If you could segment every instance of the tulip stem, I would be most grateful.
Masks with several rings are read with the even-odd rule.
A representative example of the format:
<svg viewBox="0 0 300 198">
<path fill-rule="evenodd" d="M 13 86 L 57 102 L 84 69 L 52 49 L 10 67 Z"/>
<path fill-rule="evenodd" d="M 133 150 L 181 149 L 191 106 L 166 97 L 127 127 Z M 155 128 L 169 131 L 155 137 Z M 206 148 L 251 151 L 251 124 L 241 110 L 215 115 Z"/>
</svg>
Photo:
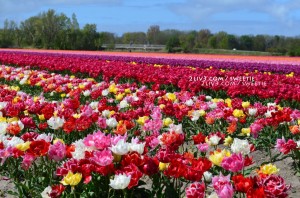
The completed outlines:
<svg viewBox="0 0 300 198">
<path fill-rule="evenodd" d="M 127 190 L 125 189 L 123 190 L 124 198 L 127 198 L 128 197 Z"/>
</svg>

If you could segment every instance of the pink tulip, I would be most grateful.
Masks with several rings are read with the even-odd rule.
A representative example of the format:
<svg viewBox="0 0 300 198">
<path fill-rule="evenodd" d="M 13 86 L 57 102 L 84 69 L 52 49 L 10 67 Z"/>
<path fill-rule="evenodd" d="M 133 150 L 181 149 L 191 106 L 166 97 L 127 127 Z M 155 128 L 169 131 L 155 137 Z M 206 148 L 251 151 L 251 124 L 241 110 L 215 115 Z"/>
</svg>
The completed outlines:
<svg viewBox="0 0 300 198">
<path fill-rule="evenodd" d="M 92 161 L 101 166 L 106 166 L 112 163 L 114 158 L 111 151 L 109 150 L 105 150 L 101 151 L 97 151 L 93 152 L 93 155 L 95 156 L 91 157 L 91 159 Z"/>
<path fill-rule="evenodd" d="M 229 157 L 224 157 L 222 161 L 221 166 L 226 170 L 228 170 L 234 172 L 238 172 L 242 170 L 244 166 L 244 159 L 241 153 L 237 154 L 235 153 L 233 154 Z"/>
<path fill-rule="evenodd" d="M 189 198 L 204 198 L 205 194 L 205 184 L 203 183 L 197 182 L 195 182 L 191 184 L 186 188 L 185 192 L 186 190 L 186 197 Z"/>
<path fill-rule="evenodd" d="M 213 188 L 214 188 L 219 198 L 232 198 L 234 193 L 234 190 L 232 185 L 230 181 L 230 175 L 224 176 L 220 172 L 220 176 L 214 176 L 212 179 Z"/>
<path fill-rule="evenodd" d="M 256 138 L 258 137 L 259 130 L 260 132 L 263 128 L 263 126 L 262 125 L 257 123 L 254 123 L 250 125 L 251 134 L 253 134 L 253 137 Z"/>
<path fill-rule="evenodd" d="M 86 146 L 94 147 L 102 150 L 108 148 L 110 145 L 111 140 L 111 136 L 110 135 L 106 136 L 105 134 L 100 131 L 98 131 L 98 132 L 91 135 L 88 135 L 83 141 Z"/>
<path fill-rule="evenodd" d="M 207 152 L 209 148 L 209 145 L 206 143 L 201 143 L 203 144 L 198 144 L 197 147 L 198 148 L 200 152 Z"/>
<path fill-rule="evenodd" d="M 35 156 L 34 156 L 30 154 L 25 154 L 23 157 L 22 165 L 21 165 L 23 169 L 28 170 L 32 164 L 32 163 L 35 159 Z"/>
<path fill-rule="evenodd" d="M 66 155 L 66 147 L 61 141 L 57 141 L 57 142 L 49 147 L 48 155 L 50 159 L 53 159 L 55 161 L 61 161 Z"/>
</svg>

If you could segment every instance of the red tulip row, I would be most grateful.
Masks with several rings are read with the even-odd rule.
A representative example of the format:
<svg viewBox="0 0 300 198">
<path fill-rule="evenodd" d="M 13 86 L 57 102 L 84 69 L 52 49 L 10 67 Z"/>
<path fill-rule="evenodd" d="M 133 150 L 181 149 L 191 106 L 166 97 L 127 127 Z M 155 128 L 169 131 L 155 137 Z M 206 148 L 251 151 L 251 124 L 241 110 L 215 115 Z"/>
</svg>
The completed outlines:
<svg viewBox="0 0 300 198">
<path fill-rule="evenodd" d="M 36 66 L 42 69 L 47 69 L 53 71 L 63 71 L 67 70 L 73 73 L 86 73 L 93 77 L 103 76 L 103 79 L 107 81 L 113 79 L 117 82 L 122 78 L 127 78 L 134 79 L 142 83 L 149 83 L 153 84 L 152 90 L 156 90 L 162 85 L 173 85 L 183 90 L 187 90 L 196 93 L 204 90 L 225 91 L 229 97 L 234 97 L 242 95 L 247 96 L 257 96 L 261 98 L 275 98 L 278 102 L 282 99 L 300 101 L 300 77 L 291 73 L 287 75 L 256 72 L 248 72 L 244 70 L 232 70 L 209 68 L 205 69 L 201 68 L 187 67 L 181 66 L 173 67 L 166 65 L 145 64 L 141 63 L 118 61 L 111 61 L 103 60 L 99 57 L 100 60 L 78 55 L 65 55 L 38 53 L 26 53 L 0 52 L 0 62 L 7 64 L 22 66 Z"/>
</svg>

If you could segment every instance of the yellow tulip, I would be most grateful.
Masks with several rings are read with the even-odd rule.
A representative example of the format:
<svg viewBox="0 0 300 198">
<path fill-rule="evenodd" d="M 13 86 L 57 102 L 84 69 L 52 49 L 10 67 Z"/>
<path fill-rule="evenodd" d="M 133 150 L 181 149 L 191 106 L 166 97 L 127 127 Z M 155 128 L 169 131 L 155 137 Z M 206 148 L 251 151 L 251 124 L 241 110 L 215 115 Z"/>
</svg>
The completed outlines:
<svg viewBox="0 0 300 198">
<path fill-rule="evenodd" d="M 111 110 L 113 111 L 110 111 L 109 117 L 110 117 L 115 114 L 115 111 Z"/>
<path fill-rule="evenodd" d="M 64 144 L 66 143 L 61 139 L 57 138 L 54 140 L 53 139 L 53 144 L 55 144 L 59 141 Z"/>
<path fill-rule="evenodd" d="M 128 94 L 129 93 L 131 93 L 131 90 L 128 88 L 123 91 Z"/>
<path fill-rule="evenodd" d="M 82 179 L 82 175 L 81 173 L 77 173 L 75 174 L 70 171 L 69 171 L 67 175 L 65 176 L 61 182 L 64 185 L 76 186 L 81 180 Z"/>
<path fill-rule="evenodd" d="M 167 98 L 174 102 L 177 98 L 175 94 L 173 93 L 167 93 L 166 96 Z"/>
<path fill-rule="evenodd" d="M 73 114 L 73 117 L 77 119 L 81 117 L 81 114 Z"/>
<path fill-rule="evenodd" d="M 23 111 L 24 115 L 28 116 L 29 114 L 28 110 L 24 110 L 26 111 Z"/>
<path fill-rule="evenodd" d="M 207 113 L 203 110 L 199 110 L 200 116 L 205 116 L 206 114 Z"/>
<path fill-rule="evenodd" d="M 270 163 L 265 165 L 264 165 L 260 167 L 259 173 L 262 173 L 268 175 L 275 174 L 279 172 L 279 169 L 276 167 L 277 166 Z"/>
<path fill-rule="evenodd" d="M 42 115 L 38 115 L 40 121 L 46 120 L 45 119 L 44 114 L 40 114 Z"/>
<path fill-rule="evenodd" d="M 68 82 L 67 87 L 71 89 L 73 86 L 70 82 L 69 84 Z"/>
<path fill-rule="evenodd" d="M 56 117 L 57 117 L 58 111 L 54 111 L 53 116 Z"/>
<path fill-rule="evenodd" d="M 160 162 L 159 165 L 159 170 L 162 171 L 166 170 L 168 168 L 169 164 L 170 163 L 166 163 Z"/>
<path fill-rule="evenodd" d="M 40 97 L 35 96 L 33 99 L 33 100 L 35 103 L 38 102 L 39 98 Z"/>
<path fill-rule="evenodd" d="M 8 118 L 7 121 L 9 123 L 16 121 L 20 120 L 19 119 L 18 117 L 14 117 L 12 118 Z"/>
<path fill-rule="evenodd" d="M 0 122 L 6 122 L 7 121 L 6 117 L 0 117 Z"/>
<path fill-rule="evenodd" d="M 233 141 L 233 138 L 231 136 L 227 136 L 229 137 L 226 137 L 224 141 L 224 145 L 227 146 L 231 145 Z"/>
<path fill-rule="evenodd" d="M 24 152 L 25 151 L 29 149 L 30 147 L 30 143 L 32 142 L 27 141 L 27 142 L 19 144 L 18 143 L 15 147 L 19 150 Z"/>
<path fill-rule="evenodd" d="M 164 104 L 160 104 L 159 107 L 161 109 L 162 109 L 166 106 Z"/>
<path fill-rule="evenodd" d="M 241 118 L 245 116 L 244 112 L 242 111 L 244 110 L 235 109 L 233 112 L 233 116 L 237 118 Z"/>
<path fill-rule="evenodd" d="M 225 156 L 229 157 L 231 155 L 229 151 L 228 150 L 224 150 L 218 151 L 220 150 L 216 150 L 209 156 L 209 160 L 215 165 L 220 166 L 220 165 L 222 161 Z"/>
<path fill-rule="evenodd" d="M 242 132 L 243 135 L 250 136 L 251 129 L 249 128 L 242 128 L 241 132 Z"/>
<path fill-rule="evenodd" d="M 110 85 L 108 89 L 109 92 L 112 93 L 116 94 L 118 90 L 118 89 L 114 83 Z"/>
<path fill-rule="evenodd" d="M 79 86 L 77 86 L 81 89 L 84 89 L 85 87 L 85 85 L 83 84 L 79 84 Z"/>
<path fill-rule="evenodd" d="M 173 123 L 173 120 L 172 119 L 168 117 L 168 118 L 163 119 L 163 124 L 164 126 L 168 126 Z"/>
<path fill-rule="evenodd" d="M 242 107 L 244 108 L 248 108 L 250 106 L 250 102 L 248 101 L 244 102 L 242 102 Z"/>
<path fill-rule="evenodd" d="M 113 153 L 114 160 L 112 161 L 116 162 L 120 162 L 122 158 L 122 156 L 120 155 L 116 155 L 118 154 Z"/>
<path fill-rule="evenodd" d="M 144 117 L 139 117 L 138 120 L 136 120 L 138 124 L 142 125 L 142 126 L 146 123 L 144 122 L 150 118 L 147 116 L 142 116 Z"/>
<path fill-rule="evenodd" d="M 232 99 L 228 98 L 224 100 L 226 101 L 225 102 L 228 106 L 229 107 L 231 108 L 232 107 L 231 100 Z"/>
<path fill-rule="evenodd" d="M 119 101 L 123 99 L 124 95 L 125 94 L 120 94 L 122 93 L 119 94 L 115 96 L 116 100 L 120 100 Z"/>
<path fill-rule="evenodd" d="M 276 105 L 276 107 L 277 107 L 279 111 L 283 110 L 283 107 L 279 106 L 281 105 Z"/>
</svg>

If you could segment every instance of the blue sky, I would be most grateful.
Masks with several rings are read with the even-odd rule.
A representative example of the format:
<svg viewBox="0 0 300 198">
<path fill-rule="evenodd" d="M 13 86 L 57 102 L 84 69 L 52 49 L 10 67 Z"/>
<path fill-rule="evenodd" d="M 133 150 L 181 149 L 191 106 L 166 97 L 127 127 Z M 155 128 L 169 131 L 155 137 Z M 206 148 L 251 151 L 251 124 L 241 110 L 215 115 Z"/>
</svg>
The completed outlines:
<svg viewBox="0 0 300 198">
<path fill-rule="evenodd" d="M 58 13 L 62 12 L 71 17 L 72 13 L 75 13 L 81 27 L 87 23 L 96 23 L 99 31 L 108 31 L 121 35 L 125 32 L 142 31 L 146 32 L 150 25 L 159 25 L 161 30 L 168 29 L 191 30 L 209 29 L 214 33 L 222 30 L 232 34 L 240 35 L 245 34 L 263 34 L 293 36 L 300 36 L 300 0 L 0 0 L 0 26 L 2 27 L 5 19 L 14 20 L 19 23 L 21 21 L 49 9 L 55 9 Z"/>
</svg>

